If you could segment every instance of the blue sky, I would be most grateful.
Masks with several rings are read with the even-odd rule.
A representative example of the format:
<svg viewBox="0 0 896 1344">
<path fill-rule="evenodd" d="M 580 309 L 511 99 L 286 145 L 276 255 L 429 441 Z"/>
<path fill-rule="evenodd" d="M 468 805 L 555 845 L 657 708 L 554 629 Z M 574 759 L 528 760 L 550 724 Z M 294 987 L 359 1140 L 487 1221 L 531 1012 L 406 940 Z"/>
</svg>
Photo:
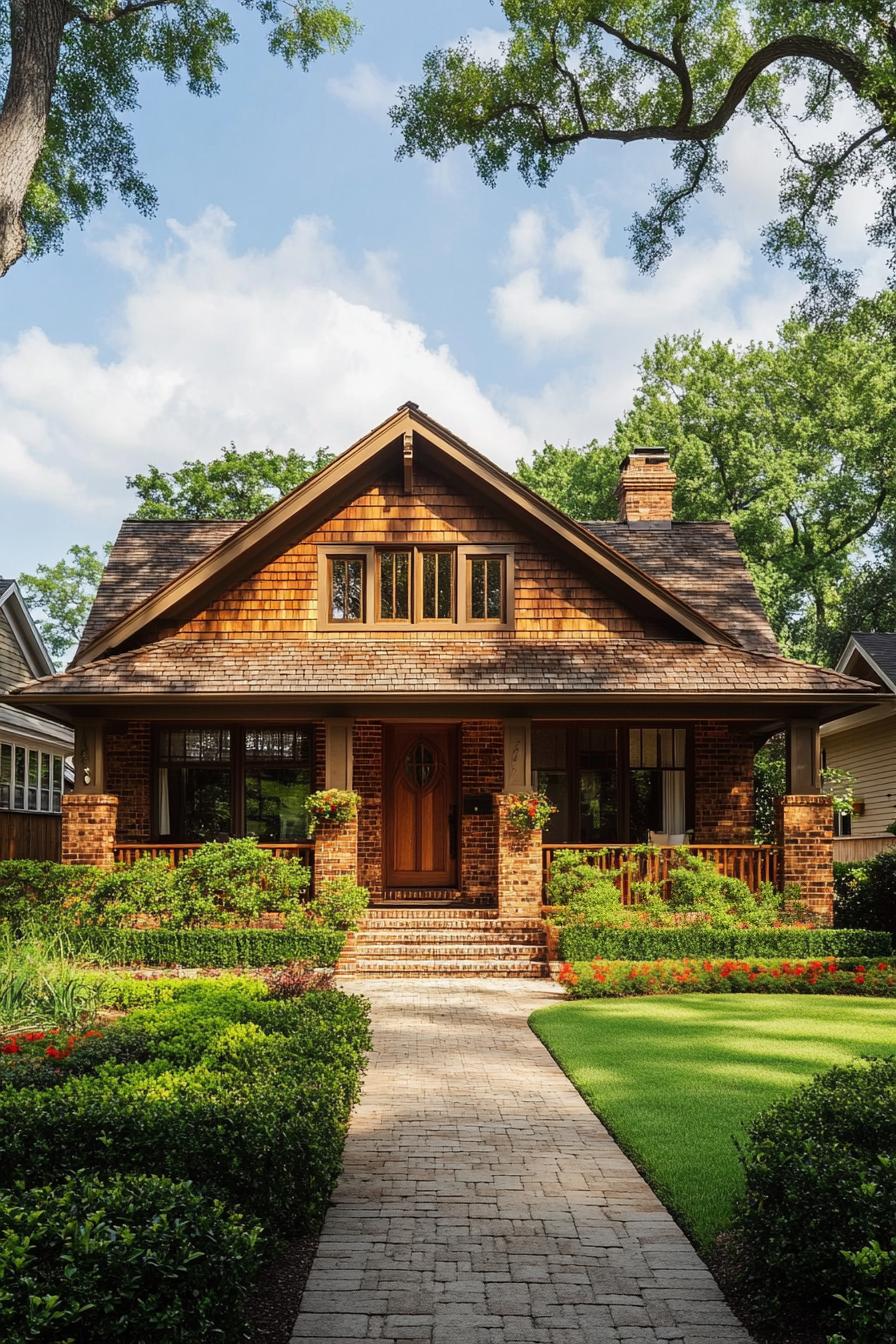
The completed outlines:
<svg viewBox="0 0 896 1344">
<path fill-rule="evenodd" d="M 630 399 L 638 357 L 663 333 L 694 330 L 738 340 L 770 337 L 798 293 L 793 278 L 760 258 L 759 227 L 775 213 L 777 167 L 761 134 L 737 124 L 728 138 L 729 192 L 701 204 L 674 255 L 654 278 L 639 277 L 627 254 L 625 230 L 633 210 L 647 204 L 651 178 L 667 168 L 662 148 L 584 147 L 565 165 L 545 191 L 527 188 L 514 173 L 487 189 L 461 152 L 439 165 L 395 159 L 396 140 L 385 113 L 397 84 L 414 80 L 426 51 L 470 32 L 483 50 L 499 41 L 500 10 L 481 0 L 434 5 L 358 2 L 364 32 L 348 54 L 321 59 L 308 74 L 287 70 L 266 52 L 264 33 L 240 10 L 241 43 L 230 51 L 219 97 L 200 100 L 149 78 L 134 123 L 141 164 L 159 191 L 159 214 L 148 222 L 114 202 L 83 231 L 71 230 L 63 254 L 16 266 L 0 286 L 0 573 L 12 574 L 58 558 L 75 541 L 101 545 L 131 506 L 123 478 L 151 461 L 169 469 L 189 457 L 208 457 L 231 438 L 242 448 L 342 448 L 406 399 L 413 399 L 507 467 L 548 440 L 578 444 L 607 433 Z M 857 193 L 838 228 L 838 250 L 847 259 L 864 262 L 867 201 Z"/>
</svg>

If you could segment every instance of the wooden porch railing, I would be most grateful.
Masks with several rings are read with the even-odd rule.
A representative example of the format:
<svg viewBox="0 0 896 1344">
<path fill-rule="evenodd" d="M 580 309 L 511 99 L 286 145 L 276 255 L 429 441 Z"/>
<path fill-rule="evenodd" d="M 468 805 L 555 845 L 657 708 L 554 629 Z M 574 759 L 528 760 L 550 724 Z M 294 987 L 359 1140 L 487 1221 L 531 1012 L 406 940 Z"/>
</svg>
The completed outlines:
<svg viewBox="0 0 896 1344">
<path fill-rule="evenodd" d="M 165 843 L 145 844 L 133 844 L 117 845 L 113 847 L 114 863 L 130 865 L 143 858 L 166 858 L 171 868 L 177 867 L 187 857 L 204 846 L 198 843 L 169 844 Z M 273 853 L 275 857 L 301 860 L 306 866 L 313 867 L 314 843 L 310 841 L 295 843 L 260 843 L 259 848 Z"/>
<path fill-rule="evenodd" d="M 777 846 L 765 844 L 695 844 L 679 847 L 655 847 L 637 852 L 638 847 L 621 844 L 570 844 L 543 844 L 543 867 L 545 888 L 549 879 L 553 857 L 558 851 L 573 850 L 582 852 L 589 862 L 601 870 L 617 872 L 622 902 L 629 905 L 635 902 L 633 885 L 645 879 L 661 883 L 666 883 L 678 848 L 713 862 L 723 875 L 744 880 L 753 892 L 758 891 L 760 884 L 766 881 L 778 886 L 779 851 Z"/>
</svg>

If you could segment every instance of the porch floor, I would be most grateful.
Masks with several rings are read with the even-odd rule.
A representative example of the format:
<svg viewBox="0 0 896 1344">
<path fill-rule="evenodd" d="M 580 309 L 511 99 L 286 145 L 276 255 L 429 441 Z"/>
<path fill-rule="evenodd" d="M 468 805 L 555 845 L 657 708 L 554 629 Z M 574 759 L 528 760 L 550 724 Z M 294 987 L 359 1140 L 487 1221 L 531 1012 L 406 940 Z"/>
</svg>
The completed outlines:
<svg viewBox="0 0 896 1344">
<path fill-rule="evenodd" d="M 550 981 L 356 981 L 346 985 L 372 1001 L 374 1050 L 347 1141 L 343 1174 L 334 1195 L 294 1329 L 293 1342 L 378 1340 L 391 1344 L 647 1344 L 672 1340 L 711 1344 L 750 1344 L 750 1336 L 733 1316 L 712 1276 L 678 1226 L 528 1028 L 528 1014 L 560 993 Z"/>
</svg>

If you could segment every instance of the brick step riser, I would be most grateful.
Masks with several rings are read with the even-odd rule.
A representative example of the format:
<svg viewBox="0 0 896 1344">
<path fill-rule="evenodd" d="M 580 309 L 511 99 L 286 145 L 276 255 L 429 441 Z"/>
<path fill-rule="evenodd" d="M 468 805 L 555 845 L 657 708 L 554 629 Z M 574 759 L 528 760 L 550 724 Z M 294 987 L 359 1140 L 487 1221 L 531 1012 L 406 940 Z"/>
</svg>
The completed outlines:
<svg viewBox="0 0 896 1344">
<path fill-rule="evenodd" d="M 502 932 L 539 931 L 545 927 L 539 920 L 497 920 L 469 918 L 462 920 L 439 921 L 427 919 L 379 919 L 373 920 L 366 917 L 361 922 L 361 929 L 374 931 L 389 930 L 432 930 L 459 931 L 480 929 L 484 931 Z"/>
<path fill-rule="evenodd" d="M 498 946 L 511 945 L 545 945 L 544 933 L 533 931 L 505 932 L 473 930 L 469 931 L 405 930 L 359 930 L 351 935 L 349 941 L 356 945 L 368 945 L 373 942 L 382 943 L 417 945 L 421 943 L 441 944 L 447 946 L 462 946 L 468 942 Z"/>
<path fill-rule="evenodd" d="M 338 967 L 339 974 L 347 977 L 368 978 L 396 976 L 417 977 L 424 976 L 450 978 L 462 976 L 512 978 L 544 978 L 548 972 L 544 963 L 527 963 L 515 965 L 504 962 L 473 964 L 465 962 L 446 963 L 442 962 L 412 962 L 378 961 Z"/>
<path fill-rule="evenodd" d="M 458 962 L 480 963 L 513 964 L 545 963 L 546 959 L 543 950 L 535 948 L 529 956 L 521 956 L 518 949 L 508 950 L 506 954 L 495 954 L 494 949 L 468 949 L 462 954 L 447 956 L 441 951 L 432 951 L 421 949 L 404 953 L 393 949 L 382 949 L 376 951 L 355 955 L 350 952 L 343 955 L 339 962 L 339 966 L 384 961 L 442 963 L 446 964 Z"/>
</svg>

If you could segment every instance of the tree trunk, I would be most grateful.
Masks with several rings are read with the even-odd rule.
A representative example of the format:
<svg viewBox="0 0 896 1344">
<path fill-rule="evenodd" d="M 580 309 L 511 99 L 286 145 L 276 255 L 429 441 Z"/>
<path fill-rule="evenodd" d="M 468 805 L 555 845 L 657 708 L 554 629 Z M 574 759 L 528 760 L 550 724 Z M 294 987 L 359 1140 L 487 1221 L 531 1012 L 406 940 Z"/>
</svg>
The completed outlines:
<svg viewBox="0 0 896 1344">
<path fill-rule="evenodd" d="M 10 25 L 11 43 L 9 79 L 0 115 L 0 276 L 4 275 L 25 251 L 27 239 L 21 216 L 24 199 L 45 140 L 47 121 L 55 86 L 62 38 L 69 13 L 63 0 L 10 0 Z"/>
</svg>

